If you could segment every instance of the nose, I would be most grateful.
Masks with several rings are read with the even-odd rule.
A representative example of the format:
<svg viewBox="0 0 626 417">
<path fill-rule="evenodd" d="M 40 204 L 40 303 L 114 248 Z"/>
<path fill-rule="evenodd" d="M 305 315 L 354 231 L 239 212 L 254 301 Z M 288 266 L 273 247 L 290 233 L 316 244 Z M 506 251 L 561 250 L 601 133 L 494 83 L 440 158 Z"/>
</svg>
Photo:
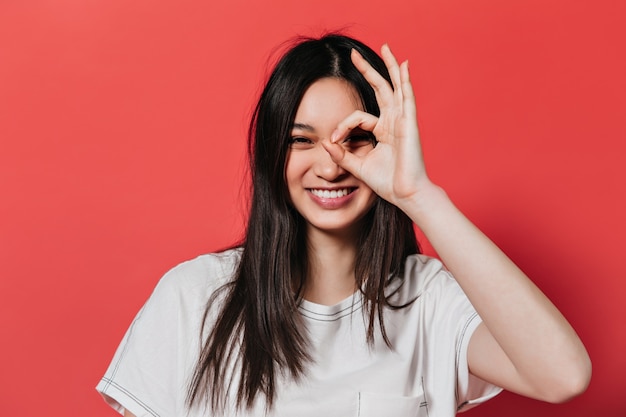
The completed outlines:
<svg viewBox="0 0 626 417">
<path fill-rule="evenodd" d="M 343 178 L 347 175 L 347 171 L 335 163 L 330 156 L 330 155 L 322 146 L 318 146 L 316 158 L 314 165 L 314 173 L 319 177 L 331 182 L 337 181 Z"/>
</svg>

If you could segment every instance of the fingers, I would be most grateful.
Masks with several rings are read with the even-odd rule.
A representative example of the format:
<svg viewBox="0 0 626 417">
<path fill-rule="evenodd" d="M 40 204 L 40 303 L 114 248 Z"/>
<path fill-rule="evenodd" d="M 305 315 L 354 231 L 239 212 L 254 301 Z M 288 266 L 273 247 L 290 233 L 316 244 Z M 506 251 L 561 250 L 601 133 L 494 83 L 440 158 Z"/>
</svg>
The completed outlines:
<svg viewBox="0 0 626 417">
<path fill-rule="evenodd" d="M 323 141 L 322 145 L 329 154 L 334 163 L 352 174 L 357 179 L 361 180 L 361 170 L 362 162 L 360 158 L 343 148 L 340 144 L 327 141 Z"/>
<path fill-rule="evenodd" d="M 384 62 L 389 72 L 393 87 L 395 92 L 401 92 L 401 85 L 400 68 L 396 59 L 389 47 L 388 44 L 384 44 L 381 48 L 381 54 Z"/>
<path fill-rule="evenodd" d="M 393 92 L 386 79 L 381 76 L 361 55 L 361 54 L 353 48 L 351 55 L 352 61 L 356 68 L 358 69 L 374 90 L 378 103 L 381 108 L 390 106 L 394 103 L 393 96 Z"/>
<path fill-rule="evenodd" d="M 399 65 L 394 55 L 387 44 L 384 44 L 381 49 L 381 56 L 387 68 L 392 82 L 393 90 L 391 89 L 387 80 L 380 75 L 357 51 L 353 49 L 351 57 L 355 66 L 362 74 L 374 90 L 380 107 L 382 108 L 394 105 L 401 106 L 411 103 L 412 110 L 414 113 L 414 95 L 408 74 L 408 60 Z"/>
<path fill-rule="evenodd" d="M 375 129 L 379 119 L 375 116 L 366 112 L 357 110 L 341 121 L 331 136 L 331 142 L 334 144 L 345 138 L 352 130 L 359 128 L 368 132 L 373 132 Z"/>
<path fill-rule="evenodd" d="M 357 110 L 340 122 L 331 136 L 330 141 L 323 141 L 322 145 L 329 154 L 335 163 L 349 172 L 358 179 L 362 179 L 361 176 L 362 156 L 353 153 L 345 147 L 341 145 L 341 141 L 357 128 L 367 132 L 373 132 L 377 125 L 379 118 L 366 112 Z"/>
<path fill-rule="evenodd" d="M 403 112 L 405 116 L 412 119 L 416 118 L 416 107 L 414 93 L 412 85 L 410 81 L 409 70 L 409 65 L 408 61 L 404 61 L 401 65 L 399 70 L 400 74 L 400 87 L 402 91 L 403 107 Z"/>
</svg>

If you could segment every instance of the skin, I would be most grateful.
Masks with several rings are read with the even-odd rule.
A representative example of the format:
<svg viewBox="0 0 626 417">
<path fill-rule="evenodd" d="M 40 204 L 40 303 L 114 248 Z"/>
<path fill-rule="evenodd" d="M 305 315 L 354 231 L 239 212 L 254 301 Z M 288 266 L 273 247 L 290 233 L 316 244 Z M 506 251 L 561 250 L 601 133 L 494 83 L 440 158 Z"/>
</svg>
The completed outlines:
<svg viewBox="0 0 626 417">
<path fill-rule="evenodd" d="M 339 123 L 329 142 L 322 143 L 335 163 L 365 183 L 381 197 L 403 210 L 424 233 L 447 267 L 454 276 L 484 321 L 474 333 L 469 345 L 468 362 L 471 373 L 508 390 L 529 397 L 550 402 L 564 402 L 583 392 L 588 385 L 591 374 L 591 363 L 585 348 L 573 329 L 559 311 L 518 267 L 456 208 L 443 190 L 428 178 L 423 160 L 417 123 L 415 100 L 409 77 L 408 62 L 399 65 L 387 45 L 380 50 L 392 78 L 394 89 L 354 50 L 352 54 L 353 62 L 375 90 L 381 113 L 379 118 L 357 110 Z M 356 127 L 373 132 L 379 143 L 372 151 L 363 156 L 352 154 L 339 145 L 348 132 Z"/>
<path fill-rule="evenodd" d="M 511 260 L 457 209 L 442 188 L 430 181 L 422 157 L 413 90 L 409 78 L 408 61 L 399 65 L 388 46 L 384 44 L 380 52 L 390 72 L 394 89 L 355 51 L 351 52 L 353 63 L 373 87 L 381 110 L 380 118 L 363 112 L 350 87 L 340 81 L 327 79 L 316 82 L 307 92 L 297 112 L 293 135 L 312 134 L 310 147 L 303 150 L 292 145 L 285 170 L 291 201 L 308 222 L 308 245 L 311 264 L 304 295 L 309 300 L 323 304 L 333 304 L 351 294 L 355 290 L 354 271 L 355 245 L 353 232 L 372 195 L 366 188 L 403 210 L 423 232 L 460 285 L 484 321 L 471 337 L 468 353 L 469 371 L 478 377 L 521 395 L 549 402 L 564 402 L 583 392 L 588 385 L 591 374 L 591 363 L 585 348 L 573 329 L 553 304 Z M 361 196 L 339 211 L 324 216 L 310 207 L 305 199 L 308 187 L 356 185 Z M 326 94 L 345 94 L 344 99 L 334 115 L 324 115 L 325 106 L 308 106 L 307 93 L 317 91 Z M 360 131 L 371 131 L 379 141 L 376 147 L 346 146 L 346 139 Z M 303 132 L 295 126 L 305 124 L 315 129 Z M 311 103 L 324 99 L 313 93 Z M 135 417 L 128 410 L 124 415 Z"/>
<path fill-rule="evenodd" d="M 291 202 L 307 223 L 307 243 L 310 248 L 310 266 L 303 295 L 307 300 L 322 304 L 332 305 L 353 294 L 355 290 L 354 262 L 356 251 L 354 243 L 361 219 L 377 199 L 372 189 L 334 162 L 323 145 L 330 146 L 330 137 L 340 122 L 356 111 L 363 110 L 359 97 L 355 89 L 344 80 L 335 78 L 324 78 L 312 84 L 305 93 L 295 116 L 291 142 L 285 169 L 285 176 Z M 337 145 L 355 155 L 363 156 L 374 149 L 370 134 L 357 128 L 348 132 Z M 318 198 L 312 191 L 349 190 L 350 194 L 338 199 Z M 323 265 L 333 265 L 324 269 Z"/>
</svg>

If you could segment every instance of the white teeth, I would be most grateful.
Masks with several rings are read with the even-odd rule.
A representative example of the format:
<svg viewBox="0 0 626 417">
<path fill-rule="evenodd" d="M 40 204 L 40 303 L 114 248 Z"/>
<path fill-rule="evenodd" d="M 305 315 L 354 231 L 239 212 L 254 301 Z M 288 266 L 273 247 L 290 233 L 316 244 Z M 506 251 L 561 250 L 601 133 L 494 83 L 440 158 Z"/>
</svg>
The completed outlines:
<svg viewBox="0 0 626 417">
<path fill-rule="evenodd" d="M 311 189 L 311 192 L 318 197 L 323 198 L 330 199 L 339 198 L 345 196 L 351 192 L 348 188 L 343 188 L 345 189 L 333 190 L 327 190 Z"/>
</svg>

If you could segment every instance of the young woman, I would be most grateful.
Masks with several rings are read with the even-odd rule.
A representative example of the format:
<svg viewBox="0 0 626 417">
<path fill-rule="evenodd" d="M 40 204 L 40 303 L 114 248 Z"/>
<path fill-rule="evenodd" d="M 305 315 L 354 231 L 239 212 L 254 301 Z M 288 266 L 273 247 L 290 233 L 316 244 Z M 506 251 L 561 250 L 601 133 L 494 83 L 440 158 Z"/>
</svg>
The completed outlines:
<svg viewBox="0 0 626 417">
<path fill-rule="evenodd" d="M 584 391 L 590 378 L 590 361 L 583 344 L 558 310 L 520 270 L 454 206 L 444 191 L 429 180 L 422 158 L 408 61 L 399 65 L 387 45 L 381 48 L 382 59 L 364 44 L 344 36 L 332 35 L 305 40 L 292 47 L 279 61 L 261 95 L 249 130 L 253 195 L 246 236 L 241 246 L 221 253 L 206 255 L 173 268 L 161 281 L 132 324 L 98 388 L 108 402 L 125 416 L 382 416 L 449 416 L 495 396 L 502 388 L 540 400 L 560 403 Z M 424 232 L 443 262 L 420 255 L 412 223 Z"/>
</svg>

